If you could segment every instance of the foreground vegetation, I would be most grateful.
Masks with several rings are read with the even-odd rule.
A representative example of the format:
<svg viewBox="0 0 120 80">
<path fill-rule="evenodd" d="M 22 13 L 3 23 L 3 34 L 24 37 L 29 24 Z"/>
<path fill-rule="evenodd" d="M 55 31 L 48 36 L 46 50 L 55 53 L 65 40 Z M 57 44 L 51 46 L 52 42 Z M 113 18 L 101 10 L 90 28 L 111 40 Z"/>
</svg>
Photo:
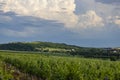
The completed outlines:
<svg viewBox="0 0 120 80">
<path fill-rule="evenodd" d="M 20 53 L 13 52 L 15 53 L 9 52 L 0 52 L 0 59 L 7 64 L 10 64 L 15 67 L 23 73 L 28 74 L 29 74 L 32 80 L 120 80 L 120 63 L 119 61 L 115 61 L 115 62 L 107 60 L 89 59 L 81 58 L 71 57 L 67 57 L 53 56 L 51 55 L 37 54 L 22 53 L 18 52 Z M 33 78 L 34 76 L 34 79 Z"/>
<path fill-rule="evenodd" d="M 0 80 L 8 80 L 13 79 L 12 73 L 11 72 L 7 72 L 5 68 L 5 65 L 1 60 L 0 58 Z"/>
</svg>

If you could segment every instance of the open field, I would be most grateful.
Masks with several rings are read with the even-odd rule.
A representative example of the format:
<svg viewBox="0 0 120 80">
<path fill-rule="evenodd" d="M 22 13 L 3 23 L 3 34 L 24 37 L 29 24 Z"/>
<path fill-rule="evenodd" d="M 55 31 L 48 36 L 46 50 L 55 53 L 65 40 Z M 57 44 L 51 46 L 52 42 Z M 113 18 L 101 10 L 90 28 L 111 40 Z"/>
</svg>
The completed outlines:
<svg viewBox="0 0 120 80">
<path fill-rule="evenodd" d="M 34 54 L 30 53 L 30 54 L 26 52 L 27 53 L 19 52 L 12 52 L 6 51 L 8 52 L 2 51 L 0 53 L 0 59 L 1 61 L 7 63 L 5 64 L 10 64 L 16 68 L 21 72 L 25 74 L 29 74 L 32 80 L 120 80 L 120 62 L 118 61 L 101 60 L 97 59 L 87 59 L 83 58 L 69 57 L 64 57 L 48 55 L 40 54 Z M 1 67 L 0 69 L 1 71 Z"/>
</svg>

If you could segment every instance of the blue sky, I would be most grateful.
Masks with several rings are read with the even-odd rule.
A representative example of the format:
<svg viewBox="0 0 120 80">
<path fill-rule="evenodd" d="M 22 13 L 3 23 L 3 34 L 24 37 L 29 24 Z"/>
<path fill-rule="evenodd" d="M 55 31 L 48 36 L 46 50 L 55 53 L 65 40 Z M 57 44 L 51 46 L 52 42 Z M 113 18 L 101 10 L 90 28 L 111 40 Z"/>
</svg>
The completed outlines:
<svg viewBox="0 0 120 80">
<path fill-rule="evenodd" d="M 46 41 L 53 42 L 66 43 L 80 46 L 89 47 L 120 47 L 120 0 L 33 0 L 35 1 L 29 0 L 0 0 L 0 43 L 4 43 L 18 41 Z"/>
</svg>

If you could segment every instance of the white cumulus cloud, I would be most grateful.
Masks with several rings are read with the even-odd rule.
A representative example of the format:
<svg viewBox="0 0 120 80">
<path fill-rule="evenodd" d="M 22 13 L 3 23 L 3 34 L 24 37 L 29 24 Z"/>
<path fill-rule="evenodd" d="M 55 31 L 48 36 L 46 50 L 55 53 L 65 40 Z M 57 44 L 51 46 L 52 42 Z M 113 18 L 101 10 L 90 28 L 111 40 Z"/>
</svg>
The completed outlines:
<svg viewBox="0 0 120 80">
<path fill-rule="evenodd" d="M 81 14 L 78 16 L 78 20 L 75 26 L 68 26 L 68 28 L 77 29 L 78 30 L 90 28 L 94 28 L 103 27 L 104 25 L 104 23 L 102 17 L 101 17 L 98 15 L 97 15 L 95 11 L 91 10 L 87 11 L 85 14 Z"/>
<path fill-rule="evenodd" d="M 115 16 L 115 18 L 114 23 L 120 27 L 120 16 Z"/>
<path fill-rule="evenodd" d="M 116 20 L 114 21 L 115 23 L 116 24 L 120 26 L 120 20 Z"/>
<path fill-rule="evenodd" d="M 107 22 L 110 23 L 118 25 L 119 28 L 120 26 L 120 16 L 110 16 L 107 18 Z"/>
<path fill-rule="evenodd" d="M 0 3 L 4 3 L 3 8 L 2 6 L 2 10 L 5 12 L 9 12 L 10 11 L 14 12 L 19 15 L 28 16 L 32 16 L 41 18 L 49 20 L 57 20 L 57 21 L 65 24 L 66 25 L 72 25 L 73 23 L 73 26 L 76 22 L 77 17 L 74 13 L 76 7 L 75 2 L 75 0 L 33 0 L 35 1 L 31 0 L 23 0 L 25 1 L 21 0 L 0 0 Z"/>
<path fill-rule="evenodd" d="M 79 24 L 78 22 L 79 26 L 82 26 L 86 28 L 87 27 L 92 27 L 103 26 L 104 25 L 103 20 L 101 17 L 97 15 L 95 11 L 92 10 L 88 11 L 87 10 L 86 14 L 80 15 L 79 18 Z"/>
<path fill-rule="evenodd" d="M 41 18 L 48 20 L 55 20 L 57 21 L 65 24 L 65 27 L 69 28 L 74 27 L 75 29 L 75 26 L 79 26 L 84 28 L 90 27 L 91 25 L 91 28 L 95 26 L 103 26 L 102 19 L 101 17 L 97 15 L 95 11 L 90 10 L 88 11 L 84 14 L 77 15 L 73 12 L 77 9 L 76 8 L 75 0 L 33 0 L 35 1 L 29 0 L 23 0 L 25 1 L 21 0 L 0 0 L 1 3 L 4 3 L 4 7 L 3 5 L 2 10 L 5 12 L 7 12 L 11 11 L 17 13 L 18 15 L 33 16 Z"/>
</svg>

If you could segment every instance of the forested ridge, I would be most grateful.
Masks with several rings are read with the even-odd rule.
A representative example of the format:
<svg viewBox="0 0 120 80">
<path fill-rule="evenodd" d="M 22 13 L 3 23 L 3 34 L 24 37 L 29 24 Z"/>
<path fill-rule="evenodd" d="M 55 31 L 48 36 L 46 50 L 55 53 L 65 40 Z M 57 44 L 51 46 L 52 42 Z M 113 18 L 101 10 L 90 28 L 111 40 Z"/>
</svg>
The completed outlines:
<svg viewBox="0 0 120 80">
<path fill-rule="evenodd" d="M 38 42 L 15 42 L 4 44 L 0 44 L 0 49 L 5 50 L 12 50 L 25 51 L 23 50 L 28 51 L 35 51 L 35 49 L 38 50 L 35 48 L 47 48 L 45 47 L 49 48 L 53 48 L 66 49 L 78 49 L 81 47 L 73 45 L 68 45 L 64 43 L 58 43 L 46 42 L 42 42 L 38 41 L 40 42 L 36 41 Z"/>
</svg>

